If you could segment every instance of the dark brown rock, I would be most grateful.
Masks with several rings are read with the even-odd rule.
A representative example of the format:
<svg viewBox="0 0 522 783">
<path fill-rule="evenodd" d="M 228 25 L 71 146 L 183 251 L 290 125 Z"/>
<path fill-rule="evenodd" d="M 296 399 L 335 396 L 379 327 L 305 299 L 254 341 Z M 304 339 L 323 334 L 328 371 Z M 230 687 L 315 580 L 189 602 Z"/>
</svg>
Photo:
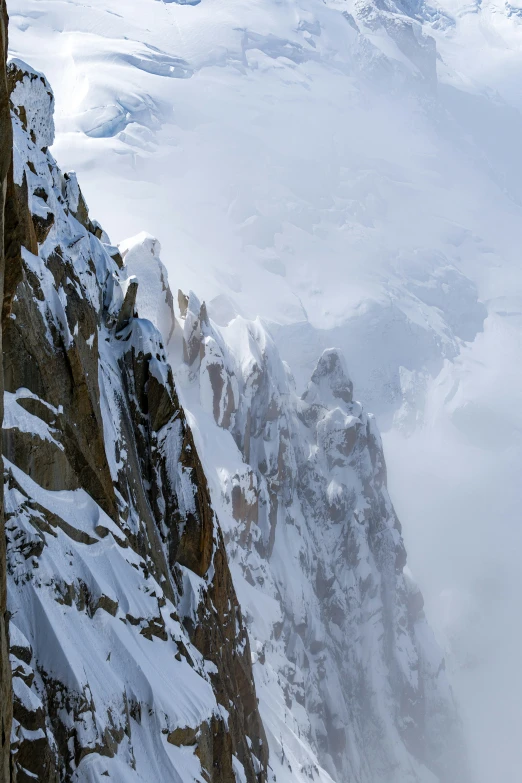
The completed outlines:
<svg viewBox="0 0 522 783">
<path fill-rule="evenodd" d="M 229 780 L 235 783 L 235 777 L 231 768 L 230 743 L 233 752 L 243 764 L 248 780 L 263 783 L 266 779 L 266 770 L 268 762 L 268 746 L 263 726 L 259 715 L 251 664 L 251 654 L 248 635 L 245 629 L 227 561 L 223 539 L 220 530 L 218 534 L 217 550 L 214 555 L 214 576 L 204 604 L 200 611 L 200 620 L 193 632 L 193 642 L 203 655 L 214 663 L 218 671 L 212 678 L 218 701 L 229 711 L 229 734 L 218 729 L 214 732 L 213 753 L 214 758 L 210 780 L 215 783 Z M 262 772 L 256 774 L 252 762 L 252 757 L 246 739 L 247 735 L 253 743 L 252 750 L 262 764 Z"/>
<path fill-rule="evenodd" d="M 39 215 L 33 214 L 32 219 L 36 240 L 38 244 L 43 244 L 45 241 L 54 223 L 54 215 L 49 211 L 45 217 Z"/>
<path fill-rule="evenodd" d="M 57 461 L 64 469 L 62 487 L 59 486 L 59 471 L 44 467 L 48 488 L 84 488 L 114 520 L 117 514 L 114 490 L 106 457 L 99 397 L 97 339 L 90 348 L 86 341 L 97 333 L 98 325 L 91 306 L 77 294 L 78 279 L 74 269 L 63 264 L 70 282 L 64 286 L 68 297 L 67 317 L 72 331 L 78 324 L 78 335 L 73 344 L 67 349 L 60 335 L 55 333 L 54 346 L 41 337 L 47 330 L 38 306 L 39 294 L 39 282 L 22 260 L 22 279 L 16 287 L 16 300 L 10 307 L 15 318 L 6 318 L 4 322 L 4 365 L 6 389 L 12 392 L 23 386 L 39 397 L 44 405 L 63 408 L 63 414 L 57 422 L 57 438 L 63 446 L 63 456 L 55 452 Z M 28 460 L 38 472 L 38 451 L 33 458 L 27 453 L 23 457 L 23 449 L 15 450 L 18 456 L 14 463 L 27 471 Z M 41 444 L 42 464 L 49 464 L 49 444 Z M 53 261 L 60 262 L 57 254 Z M 23 439 L 16 436 L 18 443 Z"/>
<path fill-rule="evenodd" d="M 80 487 L 75 473 L 68 460 L 64 450 L 60 448 L 57 442 L 40 438 L 37 434 L 21 431 L 16 428 L 2 430 L 2 454 L 10 461 L 19 467 L 28 475 L 45 489 L 56 490 L 73 490 Z"/>
<path fill-rule="evenodd" d="M 149 372 L 150 359 L 130 349 L 125 359 L 129 408 L 133 411 L 135 433 L 146 424 L 150 434 L 150 441 L 138 443 L 142 475 L 152 478 L 149 496 L 156 511 L 157 526 L 163 519 L 169 530 L 168 544 L 170 565 L 175 569 L 178 563 L 205 578 L 212 564 L 214 574 L 200 607 L 197 625 L 188 624 L 192 642 L 207 660 L 215 664 L 217 671 L 212 680 L 217 700 L 229 713 L 228 730 L 222 720 L 214 719 L 211 726 L 203 723 L 197 735 L 197 752 L 210 783 L 236 783 L 232 765 L 232 753 L 244 764 L 248 783 L 264 783 L 268 759 L 268 745 L 259 714 L 251 665 L 251 652 L 230 572 L 221 531 L 215 519 L 205 474 L 189 427 L 178 399 L 171 373 L 165 387 Z M 178 421 L 183 439 L 178 464 L 190 475 L 194 491 L 194 509 L 181 518 L 175 491 L 170 485 L 167 467 L 153 444 L 157 424 L 169 421 Z M 255 771 L 247 738 L 252 742 L 252 750 L 260 762 L 261 773 Z M 166 511 L 159 512 L 153 499 L 162 492 Z M 150 635 L 153 629 L 149 626 L 145 632 Z"/>
<path fill-rule="evenodd" d="M 197 738 L 197 730 L 189 727 L 178 728 L 168 734 L 167 741 L 171 744 L 177 746 L 192 746 L 196 744 Z"/>
<path fill-rule="evenodd" d="M 120 331 L 123 327 L 127 325 L 129 321 L 134 315 L 136 305 L 136 301 L 138 289 L 138 280 L 135 278 L 131 278 L 126 289 L 124 300 L 118 318 L 116 325 L 116 331 Z"/>
<path fill-rule="evenodd" d="M 0 488 L 0 780 L 8 782 L 10 778 L 10 739 L 12 716 L 11 671 L 9 660 L 8 625 L 6 583 L 6 561 L 3 498 L 3 484 Z M 5 205 L 8 187 L 8 173 L 12 166 L 12 134 L 6 73 L 7 39 L 7 12 L 4 0 L 0 0 L 0 301 L 4 300 L 5 262 L 4 246 L 10 242 L 6 235 L 5 216 Z M 3 372 L 0 366 L 0 417 L 3 421 Z M 2 346 L 2 331 L 0 326 L 0 350 Z"/>
</svg>

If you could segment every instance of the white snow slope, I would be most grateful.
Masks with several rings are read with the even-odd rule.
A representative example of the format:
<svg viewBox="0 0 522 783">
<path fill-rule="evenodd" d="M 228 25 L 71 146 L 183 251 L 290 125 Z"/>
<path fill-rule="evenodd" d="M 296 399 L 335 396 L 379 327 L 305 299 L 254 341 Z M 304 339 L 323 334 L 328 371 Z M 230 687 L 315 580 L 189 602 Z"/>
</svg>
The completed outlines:
<svg viewBox="0 0 522 783">
<path fill-rule="evenodd" d="M 405 527 L 410 560 L 448 644 L 480 780 L 514 779 L 522 761 L 517 729 L 522 719 L 521 679 L 517 674 L 522 642 L 515 618 L 520 588 L 520 485 L 522 376 L 520 370 L 522 296 L 521 239 L 522 19 L 517 3 L 395 2 L 292 0 L 283 1 L 204 0 L 196 5 L 148 0 L 69 2 L 54 0 L 11 0 L 11 50 L 46 72 L 56 93 L 56 153 L 64 164 L 79 171 L 88 201 L 113 238 L 134 235 L 139 226 L 162 238 L 164 262 L 176 286 L 197 291 L 217 325 L 226 326 L 235 315 L 263 319 L 302 392 L 323 350 L 335 344 L 346 357 L 357 395 L 376 415 L 385 437 L 392 492 Z"/>
</svg>

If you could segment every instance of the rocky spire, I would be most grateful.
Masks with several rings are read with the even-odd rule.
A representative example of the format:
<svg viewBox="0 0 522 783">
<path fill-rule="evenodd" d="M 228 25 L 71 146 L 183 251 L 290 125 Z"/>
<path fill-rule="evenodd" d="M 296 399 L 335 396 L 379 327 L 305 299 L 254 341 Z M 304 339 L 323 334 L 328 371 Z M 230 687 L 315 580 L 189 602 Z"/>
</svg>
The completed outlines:
<svg viewBox="0 0 522 783">
<path fill-rule="evenodd" d="M 225 528 L 228 551 L 256 656 L 254 670 L 261 697 L 261 711 L 270 740 L 271 760 L 279 780 L 306 783 L 308 769 L 321 783 L 349 780 L 358 783 L 418 783 L 427 779 L 444 783 L 462 783 L 470 781 L 459 718 L 446 676 L 444 662 L 424 615 L 422 595 L 408 573 L 401 527 L 387 490 L 384 454 L 374 418 L 353 397 L 353 386 L 339 350 L 329 349 L 320 356 L 304 395 L 300 398 L 265 325 L 238 317 L 222 329 L 207 319 L 204 330 L 196 331 L 198 307 L 181 311 L 181 331 L 191 334 L 193 355 L 199 357 L 185 374 L 187 398 L 197 401 L 190 410 L 206 443 L 212 443 L 212 459 L 203 459 L 221 518 L 228 521 Z M 217 426 L 228 433 L 209 432 L 209 413 Z M 238 448 L 234 460 L 230 435 Z M 231 404 L 227 417 L 221 414 Z"/>
</svg>

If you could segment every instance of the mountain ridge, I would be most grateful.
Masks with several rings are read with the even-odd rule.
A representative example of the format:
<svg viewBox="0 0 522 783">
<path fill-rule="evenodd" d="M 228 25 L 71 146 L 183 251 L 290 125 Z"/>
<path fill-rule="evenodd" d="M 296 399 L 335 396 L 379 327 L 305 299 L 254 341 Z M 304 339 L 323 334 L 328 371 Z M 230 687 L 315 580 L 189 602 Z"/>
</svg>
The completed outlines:
<svg viewBox="0 0 522 783">
<path fill-rule="evenodd" d="M 47 148 L 52 140 L 52 93 L 44 76 L 18 61 L 9 65 L 14 111 L 14 186 L 17 199 L 19 240 L 18 268 L 9 270 L 16 283 L 5 305 L 3 337 L 6 397 L 3 439 L 6 491 L 7 562 L 14 705 L 12 737 L 13 779 L 50 781 L 97 780 L 100 775 L 139 780 L 168 776 L 175 780 L 265 781 L 267 752 L 252 680 L 249 646 L 229 572 L 218 524 L 210 505 L 206 481 L 166 363 L 160 335 L 150 323 L 134 316 L 135 287 L 120 285 L 120 255 L 97 238 L 103 231 L 91 222 L 73 176 L 62 176 Z"/>
<path fill-rule="evenodd" d="M 89 781 L 106 772 L 124 781 L 165 773 L 184 780 L 264 781 L 271 773 L 252 675 L 252 659 L 270 733 L 272 763 L 279 780 L 329 780 L 349 775 L 358 781 L 464 781 L 468 774 L 461 746 L 460 725 L 439 652 L 428 636 L 420 592 L 404 570 L 405 553 L 397 518 L 388 495 L 382 447 L 373 420 L 356 400 L 339 351 L 323 352 L 303 397 L 295 393 L 292 379 L 263 323 L 237 318 L 218 328 L 194 294 L 179 294 L 178 316 L 159 257 L 159 242 L 149 235 L 114 247 L 100 225 L 91 220 L 74 172 L 62 175 L 48 149 L 53 137 L 53 94 L 44 76 L 16 59 L 10 64 L 15 140 L 13 209 L 18 211 L 4 326 L 6 387 L 3 447 L 6 464 L 7 529 L 14 666 L 14 763 L 18 779 Z M 146 652 L 150 644 L 173 653 L 156 652 L 172 678 L 167 688 Z M 228 556 L 210 500 L 223 520 Z M 186 713 L 169 714 L 181 692 Z M 79 660 L 71 632 L 85 645 Z M 182 400 L 178 402 L 170 360 Z M 232 578 L 242 592 L 238 604 Z M 251 653 L 247 625 L 256 647 Z M 228 471 L 219 460 L 232 459 Z"/>
</svg>

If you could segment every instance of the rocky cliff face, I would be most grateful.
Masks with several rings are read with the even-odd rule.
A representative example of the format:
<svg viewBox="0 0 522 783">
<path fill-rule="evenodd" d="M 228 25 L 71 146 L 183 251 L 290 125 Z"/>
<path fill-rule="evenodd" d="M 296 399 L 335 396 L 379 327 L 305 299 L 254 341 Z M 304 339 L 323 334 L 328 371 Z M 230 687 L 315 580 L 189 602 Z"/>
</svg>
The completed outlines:
<svg viewBox="0 0 522 783">
<path fill-rule="evenodd" d="M 4 310 L 5 405 L 3 439 L 8 586 L 14 715 L 12 741 L 14 776 L 18 781 L 99 781 L 103 775 L 119 781 L 196 781 L 263 783 L 267 778 L 268 749 L 257 708 L 248 638 L 230 574 L 221 531 L 211 505 L 207 484 L 191 433 L 179 401 L 161 335 L 136 307 L 137 283 L 99 225 L 91 220 L 74 173 L 62 174 L 48 149 L 53 140 L 53 95 L 46 78 L 18 60 L 8 66 L 14 141 L 8 246 L 9 265 Z M 4 78 L 1 109 L 2 141 L 9 138 Z M 3 692 L 3 727 L 8 736 L 10 701 Z M 1 160 L 3 181 L 11 153 L 6 143 Z M 10 686 L 2 671 L 2 688 Z M 8 780 L 3 756 L 3 779 Z"/>
<path fill-rule="evenodd" d="M 142 281 L 137 301 L 171 338 L 168 348 L 186 407 L 194 418 L 196 437 L 224 532 L 232 571 L 254 650 L 254 672 L 277 781 L 354 781 L 358 783 L 453 782 L 469 780 L 459 720 L 440 653 L 424 616 L 422 595 L 408 573 L 401 528 L 386 489 L 386 470 L 380 438 L 374 421 L 353 398 L 352 384 L 338 350 L 324 351 L 302 397 L 297 396 L 292 379 L 263 323 L 237 318 L 226 327 L 217 327 L 195 295 L 178 294 L 178 318 L 169 315 L 165 294 L 165 271 L 154 239 L 141 236 L 125 244 L 127 265 Z"/>
<path fill-rule="evenodd" d="M 10 737 L 12 713 L 11 684 L 8 643 L 8 627 L 6 581 L 6 562 L 3 503 L 3 491 L 0 491 L 0 733 L 0 780 L 9 781 Z M 1 0 L 0 5 L 0 302 L 3 302 L 3 290 L 5 269 L 4 242 L 5 207 L 7 192 L 8 173 L 12 156 L 12 138 L 8 91 L 5 66 L 7 53 L 7 15 L 5 3 Z M 3 415 L 3 374 L 0 362 L 0 415 Z M 0 320 L 0 350 L 2 345 L 2 328 Z"/>
<path fill-rule="evenodd" d="M 179 293 L 176 311 L 156 239 L 143 234 L 116 247 L 90 215 L 73 171 L 62 175 L 48 148 L 53 143 L 53 93 L 44 76 L 18 60 L 10 62 L 4 87 L 1 163 L 6 226 L 3 337 L 5 396 L 3 439 L 12 686 L 12 777 L 19 781 L 93 783 L 106 776 L 118 781 L 264 783 L 276 774 L 277 783 L 438 783 L 466 783 L 468 777 L 458 718 L 441 657 L 424 616 L 421 594 L 408 573 L 400 526 L 387 492 L 385 462 L 374 420 L 353 397 L 352 385 L 340 353 L 330 348 L 320 356 L 305 393 L 299 397 L 265 325 L 239 318 L 219 329 L 195 295 Z M 2 670 L 3 776 L 8 779 L 8 740 L 11 717 L 10 678 Z M 5 605 L 1 605 L 0 665 L 6 667 Z M 10 173 L 10 122 L 14 128 L 14 153 Z"/>
<path fill-rule="evenodd" d="M 208 452 L 208 418 L 232 436 L 236 454 L 228 441 L 226 460 L 217 456 L 213 497 L 220 506 L 234 576 L 257 657 L 254 668 L 266 726 L 271 738 L 272 758 L 280 779 L 314 779 L 313 765 L 302 751 L 303 739 L 322 768 L 335 780 L 352 780 L 361 783 L 420 781 L 465 781 L 468 777 L 458 717 L 444 669 L 444 662 L 424 617 L 422 596 L 408 573 L 401 529 L 386 488 L 386 470 L 380 438 L 374 421 L 352 397 L 352 384 L 337 350 L 325 350 L 302 397 L 297 396 L 289 373 L 263 325 L 238 319 L 220 331 L 192 295 L 180 322 L 188 405 L 198 420 L 203 453 Z"/>
</svg>

